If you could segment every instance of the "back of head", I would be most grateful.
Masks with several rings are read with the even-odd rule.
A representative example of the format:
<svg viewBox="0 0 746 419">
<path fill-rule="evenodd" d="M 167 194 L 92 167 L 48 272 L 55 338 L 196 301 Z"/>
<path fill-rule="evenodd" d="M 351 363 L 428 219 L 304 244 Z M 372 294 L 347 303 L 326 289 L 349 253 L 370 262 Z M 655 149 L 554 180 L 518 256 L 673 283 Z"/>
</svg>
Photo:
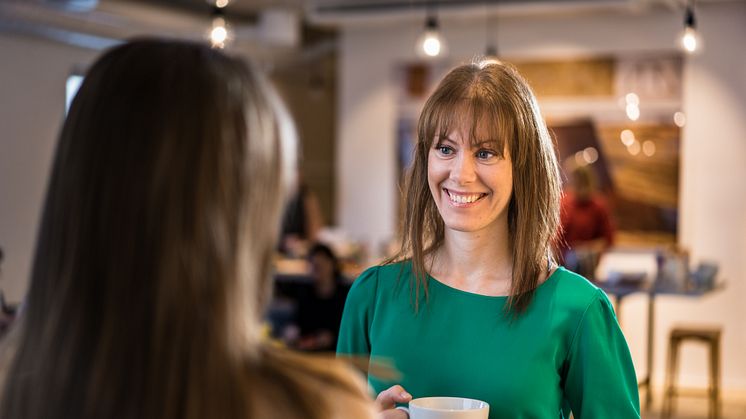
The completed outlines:
<svg viewBox="0 0 746 419">
<path fill-rule="evenodd" d="M 235 392 L 244 372 L 236 367 L 257 352 L 260 316 L 269 288 L 269 263 L 279 222 L 284 183 L 295 176 L 286 169 L 294 162 L 292 128 L 276 96 L 260 75 L 244 63 L 201 45 L 180 41 L 137 40 L 109 50 L 93 65 L 72 105 L 60 137 L 43 212 L 30 287 L 18 335 L 17 352 L 5 383 L 0 416 L 8 418 L 99 417 L 209 417 L 246 416 L 246 399 Z"/>
</svg>

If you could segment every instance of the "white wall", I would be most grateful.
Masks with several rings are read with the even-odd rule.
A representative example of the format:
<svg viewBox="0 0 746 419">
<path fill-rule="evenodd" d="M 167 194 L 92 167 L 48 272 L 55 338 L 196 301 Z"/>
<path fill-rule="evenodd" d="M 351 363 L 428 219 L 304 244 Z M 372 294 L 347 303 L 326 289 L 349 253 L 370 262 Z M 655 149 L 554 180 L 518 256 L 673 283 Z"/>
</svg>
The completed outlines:
<svg viewBox="0 0 746 419">
<path fill-rule="evenodd" d="M 26 291 L 35 241 L 36 231 L 57 134 L 64 116 L 66 79 L 77 66 L 88 64 L 95 54 L 89 51 L 40 40 L 0 33 L 0 247 L 4 249 L 5 256 L 2 266 L 0 286 L 9 301 L 18 303 Z"/>
<path fill-rule="evenodd" d="M 700 4 L 698 22 L 706 44 L 705 52 L 685 62 L 684 109 L 689 119 L 683 133 L 681 172 L 680 235 L 682 244 L 690 247 L 694 258 L 704 257 L 717 260 L 728 286 L 725 290 L 702 299 L 660 298 L 657 306 L 654 379 L 657 385 L 662 384 L 667 332 L 674 322 L 710 322 L 724 327 L 723 384 L 730 389 L 746 389 L 746 305 L 741 299 L 746 297 L 746 153 L 746 53 L 742 43 L 746 40 L 746 2 Z M 422 22 L 398 22 L 344 29 L 341 43 L 338 130 L 338 216 L 342 228 L 375 244 L 394 235 L 396 191 L 395 180 L 395 91 L 393 72 L 396 65 L 413 59 L 413 47 Z M 557 57 L 666 51 L 675 50 L 675 38 L 682 25 L 682 15 L 677 12 L 660 10 L 654 12 L 623 15 L 540 17 L 505 17 L 498 19 L 498 44 L 501 54 L 510 57 Z M 484 50 L 484 21 L 446 16 L 442 25 L 453 59 L 466 59 Z M 639 375 L 646 372 L 644 330 L 645 298 L 631 297 L 624 304 L 623 320 Z M 705 356 L 694 348 L 683 353 L 683 381 L 704 386 L 706 374 Z"/>
</svg>

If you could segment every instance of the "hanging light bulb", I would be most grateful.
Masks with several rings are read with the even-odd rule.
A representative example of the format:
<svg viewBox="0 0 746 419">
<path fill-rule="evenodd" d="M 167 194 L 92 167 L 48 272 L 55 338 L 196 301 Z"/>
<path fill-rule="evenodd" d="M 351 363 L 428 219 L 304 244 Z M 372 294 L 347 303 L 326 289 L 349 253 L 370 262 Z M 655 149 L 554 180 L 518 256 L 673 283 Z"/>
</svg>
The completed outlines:
<svg viewBox="0 0 746 419">
<path fill-rule="evenodd" d="M 684 20 L 685 27 L 683 32 L 682 32 L 680 41 L 683 48 L 687 53 L 693 53 L 697 50 L 699 42 L 698 35 L 696 28 L 696 21 L 694 11 L 693 3 L 689 3 L 686 8 L 685 15 L 685 22 Z"/>
<path fill-rule="evenodd" d="M 213 7 L 220 8 L 224 8 L 228 6 L 231 1 L 232 0 L 206 0 L 206 3 Z"/>
<path fill-rule="evenodd" d="M 436 16 L 433 14 L 427 17 L 423 34 L 418 38 L 417 45 L 417 49 L 418 55 L 430 58 L 436 57 L 444 53 L 445 45 L 441 36 L 440 35 L 438 22 Z"/>
<path fill-rule="evenodd" d="M 216 2 L 216 5 L 213 9 L 213 14 L 211 26 L 208 34 L 208 38 L 213 48 L 223 49 L 232 38 L 232 35 L 229 27 L 225 21 L 223 8 L 226 6 L 218 6 Z M 224 5 L 228 5 L 226 1 Z"/>
<path fill-rule="evenodd" d="M 496 20 L 497 20 L 494 14 L 490 14 L 488 9 L 485 7 L 485 32 L 486 40 L 485 55 L 486 57 L 497 58 L 498 52 L 495 32 Z"/>
<path fill-rule="evenodd" d="M 221 17 L 213 18 L 212 26 L 210 32 L 210 39 L 212 47 L 221 49 L 225 47 L 225 44 L 228 38 L 228 30 L 226 26 L 225 20 Z"/>
</svg>

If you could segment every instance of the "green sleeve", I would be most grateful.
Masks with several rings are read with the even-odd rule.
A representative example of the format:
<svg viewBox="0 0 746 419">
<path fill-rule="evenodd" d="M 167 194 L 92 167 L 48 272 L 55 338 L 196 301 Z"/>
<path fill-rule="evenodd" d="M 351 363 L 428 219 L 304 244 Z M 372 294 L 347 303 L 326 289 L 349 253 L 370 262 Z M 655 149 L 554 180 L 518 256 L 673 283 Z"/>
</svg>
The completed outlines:
<svg viewBox="0 0 746 419">
<path fill-rule="evenodd" d="M 378 267 L 373 267 L 362 273 L 353 284 L 349 291 L 345 305 L 341 322 L 337 348 L 337 355 L 363 355 L 367 357 L 371 348 L 369 336 L 369 331 L 374 310 L 378 281 Z"/>
<path fill-rule="evenodd" d="M 573 338 L 565 365 L 565 396 L 576 419 L 591 418 L 621 419 L 640 418 L 639 398 L 637 381 L 628 346 L 620 328 L 609 300 L 601 290 L 597 290 L 592 301 L 584 313 Z"/>
</svg>

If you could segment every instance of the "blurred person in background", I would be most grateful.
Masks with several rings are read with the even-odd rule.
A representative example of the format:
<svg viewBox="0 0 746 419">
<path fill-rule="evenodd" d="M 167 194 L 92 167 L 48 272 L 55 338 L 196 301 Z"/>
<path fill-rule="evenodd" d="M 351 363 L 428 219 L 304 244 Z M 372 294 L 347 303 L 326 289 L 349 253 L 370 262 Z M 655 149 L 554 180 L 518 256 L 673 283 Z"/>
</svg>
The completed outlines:
<svg viewBox="0 0 746 419">
<path fill-rule="evenodd" d="M 280 252 L 287 256 L 296 258 L 306 256 L 310 245 L 316 241 L 319 233 L 324 224 L 321 208 L 317 197 L 310 187 L 304 183 L 299 173 L 296 185 L 297 185 L 287 202 L 284 209 L 282 221 L 280 244 Z"/>
<path fill-rule="evenodd" d="M 596 178 L 591 168 L 587 166 L 574 166 L 570 171 L 568 186 L 562 198 L 561 213 L 561 234 L 558 242 L 562 261 L 567 268 L 574 270 L 588 277 L 593 278 L 595 267 L 601 254 L 613 245 L 615 233 L 611 214 L 602 196 L 596 192 Z"/>
<path fill-rule="evenodd" d="M 336 347 L 338 334 L 343 311 L 349 288 L 341 273 L 339 261 L 331 248 L 325 244 L 316 243 L 309 251 L 308 258 L 311 269 L 312 284 L 300 290 L 295 298 L 296 306 L 294 324 L 288 327 L 284 333 L 286 342 L 291 346 L 300 350 L 313 351 L 334 351 Z"/>
<path fill-rule="evenodd" d="M 485 401 L 490 404 L 489 418 L 569 418 L 627 419 L 640 417 L 638 389 L 630 352 L 606 294 L 583 277 L 557 265 L 553 250 L 559 226 L 561 183 L 554 147 L 531 88 L 512 66 L 493 60 L 482 60 L 456 67 L 447 74 L 425 103 L 418 122 L 414 161 L 404 190 L 406 206 L 401 250 L 391 261 L 367 270 L 355 281 L 349 293 L 340 330 L 338 355 L 391 361 L 401 378 L 388 380 L 370 372 L 368 378 L 386 418 L 405 418 L 407 413 L 395 408 L 413 398 L 433 396 L 465 397 Z"/>
<path fill-rule="evenodd" d="M 261 317 L 271 282 L 270 259 L 275 247 L 283 198 L 293 171 L 295 140 L 292 124 L 273 89 L 253 67 L 200 44 L 176 41 L 135 40 L 106 52 L 90 69 L 62 128 L 46 196 L 25 309 L 2 348 L 9 365 L 2 365 L 0 415 L 4 419 L 105 418 L 360 418 L 373 417 L 363 384 L 346 366 L 333 359 L 312 358 L 270 347 L 261 336 Z"/>
</svg>

